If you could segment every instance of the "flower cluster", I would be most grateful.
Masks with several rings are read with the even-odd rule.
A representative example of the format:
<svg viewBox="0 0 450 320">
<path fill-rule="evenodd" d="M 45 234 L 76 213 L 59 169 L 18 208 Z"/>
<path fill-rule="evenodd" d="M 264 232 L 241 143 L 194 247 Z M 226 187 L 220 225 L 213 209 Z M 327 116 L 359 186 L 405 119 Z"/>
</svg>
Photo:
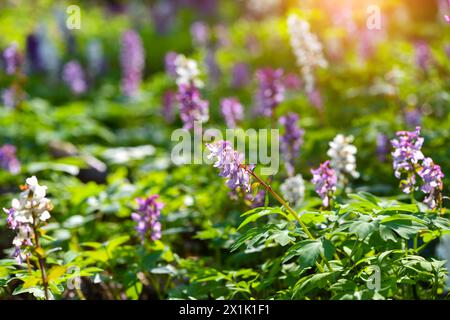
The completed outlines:
<svg viewBox="0 0 450 320">
<path fill-rule="evenodd" d="M 297 114 L 293 113 L 288 113 L 288 114 L 280 118 L 279 123 L 284 126 L 285 130 L 280 142 L 280 148 L 283 156 L 285 160 L 285 166 L 289 176 L 294 175 L 295 169 L 295 160 L 299 152 L 300 148 L 303 143 L 304 130 L 300 128 L 297 124 L 299 118 Z"/>
<path fill-rule="evenodd" d="M 250 11 L 254 14 L 259 15 L 264 15 L 269 14 L 275 10 L 280 4 L 280 0 L 248 0 L 247 2 L 247 6 Z"/>
<path fill-rule="evenodd" d="M 418 174 L 422 179 L 424 183 L 421 187 L 421 191 L 428 195 L 424 198 L 424 202 L 430 209 L 434 209 L 441 205 L 442 201 L 442 196 L 443 184 L 442 180 L 444 176 L 439 165 L 434 164 L 433 160 L 427 156 L 422 162 L 422 166 L 418 173 Z"/>
<path fill-rule="evenodd" d="M 125 95 L 130 97 L 134 95 L 138 89 L 140 84 L 145 65 L 145 54 L 141 38 L 138 33 L 133 30 L 129 30 L 123 34 L 121 44 L 121 56 L 122 78 L 122 90 Z"/>
<path fill-rule="evenodd" d="M 201 21 L 197 21 L 192 24 L 190 30 L 191 36 L 194 44 L 205 48 L 208 43 L 210 36 L 210 32 L 209 28 L 207 24 Z"/>
<path fill-rule="evenodd" d="M 222 99 L 221 104 L 221 112 L 224 118 L 226 123 L 229 128 L 235 128 L 237 122 L 243 119 L 244 113 L 243 108 L 241 104 L 238 99 L 231 97 L 233 98 L 228 98 Z"/>
<path fill-rule="evenodd" d="M 236 191 L 239 189 L 245 192 L 250 192 L 251 188 L 250 179 L 251 178 L 243 163 L 243 155 L 233 149 L 230 142 L 221 140 L 211 144 L 207 144 L 206 146 L 210 152 L 207 159 L 215 161 L 214 166 L 220 169 L 219 175 L 227 179 L 227 185 L 232 191 Z M 253 166 L 248 166 L 249 170 L 253 170 Z"/>
<path fill-rule="evenodd" d="M 424 41 L 419 41 L 414 44 L 416 59 L 416 65 L 420 68 L 425 71 L 428 70 L 432 59 L 431 51 L 429 45 Z"/>
<path fill-rule="evenodd" d="M 163 97 L 162 110 L 162 114 L 164 118 L 167 123 L 172 123 L 175 119 L 175 113 L 174 115 L 175 108 L 174 108 L 176 100 L 176 93 L 172 91 L 168 90 L 170 91 L 165 92 Z"/>
<path fill-rule="evenodd" d="M 307 92 L 311 92 L 315 86 L 314 70 L 318 67 L 324 68 L 327 67 L 327 62 L 323 55 L 322 45 L 315 34 L 310 32 L 310 26 L 308 22 L 299 18 L 297 15 L 293 14 L 288 17 L 287 22 L 291 45 L 297 60 L 297 63 L 301 69 L 302 75 L 305 82 L 305 88 Z"/>
<path fill-rule="evenodd" d="M 304 181 L 302 175 L 298 174 L 298 175 L 288 178 L 284 181 L 280 187 L 280 190 L 283 196 L 292 206 L 297 207 L 303 202 L 305 193 L 305 186 Z"/>
<path fill-rule="evenodd" d="M 311 182 L 315 185 L 315 190 L 322 199 L 323 207 L 329 207 L 333 195 L 336 190 L 337 178 L 335 171 L 330 166 L 330 161 L 327 161 L 322 164 L 320 164 L 319 168 L 310 170 L 313 175 Z"/>
<path fill-rule="evenodd" d="M 16 147 L 12 145 L 8 144 L 6 144 L 1 147 L 0 148 L 0 167 L 10 172 L 10 173 L 15 174 L 19 173 L 21 169 L 20 163 L 17 158 L 16 155 Z"/>
<path fill-rule="evenodd" d="M 381 133 L 377 135 L 376 142 L 376 153 L 377 157 L 380 162 L 385 162 L 389 151 L 389 141 L 388 137 L 385 134 Z"/>
<path fill-rule="evenodd" d="M 50 212 L 52 209 L 52 205 L 50 200 L 46 196 L 47 187 L 39 185 L 37 178 L 34 175 L 26 180 L 26 185 L 21 188 L 25 191 L 20 193 L 19 199 L 12 199 L 11 209 L 3 209 L 8 216 L 7 219 L 7 223 L 10 229 L 16 231 L 16 236 L 13 240 L 13 244 L 15 247 L 14 255 L 20 263 L 30 255 L 29 247 L 37 245 L 36 240 L 36 231 L 43 222 L 47 221 L 50 217 Z"/>
<path fill-rule="evenodd" d="M 183 123 L 183 128 L 189 130 L 195 127 L 193 123 L 197 121 L 203 123 L 209 120 L 209 105 L 208 101 L 201 99 L 200 93 L 198 89 L 193 85 L 180 85 L 179 90 L 177 95 L 177 99 L 180 105 L 180 116 Z"/>
<path fill-rule="evenodd" d="M 257 99 L 258 105 L 256 110 L 258 114 L 268 117 L 272 116 L 276 107 L 284 100 L 285 86 L 283 79 L 283 69 L 278 69 L 265 68 L 257 71 L 256 76 L 259 83 L 259 87 Z"/>
<path fill-rule="evenodd" d="M 2 91 L 1 99 L 2 97 L 2 103 L 8 108 L 14 108 L 19 104 L 20 100 L 20 96 L 15 86 L 11 86 L 10 88 L 7 88 Z"/>
<path fill-rule="evenodd" d="M 175 60 L 177 59 L 178 55 L 176 52 L 171 51 L 165 54 L 165 70 L 166 74 L 175 79 L 177 75 L 176 70 Z"/>
<path fill-rule="evenodd" d="M 249 83 L 250 79 L 250 75 L 249 69 L 247 64 L 243 63 L 236 63 L 233 67 L 231 72 L 232 76 L 231 86 L 234 88 L 240 88 L 247 85 Z"/>
<path fill-rule="evenodd" d="M 64 65 L 63 72 L 63 80 L 71 90 L 75 94 L 80 94 L 84 93 L 87 89 L 87 85 L 82 67 L 77 61 L 70 61 Z"/>
<path fill-rule="evenodd" d="M 21 63 L 21 57 L 17 49 L 17 45 L 16 44 L 12 44 L 12 45 L 8 47 L 4 50 L 3 55 L 5 66 L 5 72 L 10 75 L 14 74 L 17 70 L 19 67 Z"/>
<path fill-rule="evenodd" d="M 143 244 L 146 239 L 150 239 L 153 241 L 161 239 L 161 226 L 160 219 L 161 211 L 164 206 L 164 204 L 155 200 L 159 198 L 159 195 L 153 195 L 147 198 L 137 198 L 138 207 L 137 212 L 133 212 L 131 215 L 132 221 L 133 219 L 137 224 L 136 229 L 140 236 Z"/>
<path fill-rule="evenodd" d="M 176 76 L 176 82 L 178 86 L 184 86 L 188 85 L 190 86 L 194 86 L 198 88 L 203 88 L 203 82 L 199 79 L 200 73 L 200 69 L 199 71 L 198 65 L 196 61 L 188 58 L 181 54 L 178 54 L 174 61 Z"/>
<path fill-rule="evenodd" d="M 352 144 L 353 140 L 353 136 L 345 136 L 339 133 L 329 144 L 330 147 L 327 154 L 331 159 L 331 167 L 335 170 L 339 180 L 343 182 L 347 175 L 349 175 L 355 178 L 359 177 L 359 174 L 356 170 L 356 158 L 357 148 Z"/>
<path fill-rule="evenodd" d="M 411 132 L 405 131 L 400 131 L 396 133 L 397 139 L 391 140 L 391 145 L 396 149 L 392 152 L 393 160 L 393 166 L 395 173 L 395 177 L 399 179 L 403 176 L 407 176 L 400 182 L 400 186 L 403 192 L 408 194 L 412 192 L 416 183 L 416 169 L 420 161 L 424 159 L 424 156 L 421 150 L 424 141 L 423 137 L 420 137 L 420 127 L 417 127 L 415 131 Z"/>
</svg>

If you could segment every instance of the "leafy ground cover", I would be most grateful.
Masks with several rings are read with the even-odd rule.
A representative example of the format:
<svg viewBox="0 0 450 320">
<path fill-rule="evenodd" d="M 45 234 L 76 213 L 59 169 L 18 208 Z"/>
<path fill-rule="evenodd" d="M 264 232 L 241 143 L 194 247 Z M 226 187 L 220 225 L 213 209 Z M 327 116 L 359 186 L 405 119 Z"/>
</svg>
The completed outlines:
<svg viewBox="0 0 450 320">
<path fill-rule="evenodd" d="M 85 1 L 74 7 L 64 1 L 19 1 L 0 3 L 0 93 L 0 207 L 4 209 L 0 221 L 0 299 L 448 299 L 450 259 L 449 171 L 450 165 L 450 36 L 448 18 L 450 7 L 446 1 L 425 1 L 420 5 L 412 1 L 382 0 L 375 6 L 369 1 L 268 1 L 189 0 L 158 1 Z M 277 170 L 267 174 L 264 163 L 250 161 L 251 143 L 241 150 L 231 141 L 192 138 L 199 126 L 223 133 L 233 128 L 241 138 L 245 129 L 278 129 L 258 136 L 255 145 L 269 136 L 268 157 Z M 205 154 L 204 162 L 182 161 L 174 151 L 182 135 L 189 134 L 190 153 L 199 150 Z"/>
</svg>

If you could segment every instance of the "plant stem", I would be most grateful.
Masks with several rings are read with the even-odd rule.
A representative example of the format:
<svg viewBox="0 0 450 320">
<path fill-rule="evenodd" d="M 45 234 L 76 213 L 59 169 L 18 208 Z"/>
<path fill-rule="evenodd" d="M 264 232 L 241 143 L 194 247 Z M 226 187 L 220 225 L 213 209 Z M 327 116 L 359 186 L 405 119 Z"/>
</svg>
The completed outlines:
<svg viewBox="0 0 450 320">
<path fill-rule="evenodd" d="M 48 290 L 48 281 L 46 273 L 45 264 L 44 258 L 42 257 L 40 252 L 37 249 L 42 249 L 40 246 L 39 240 L 38 231 L 33 221 L 34 240 L 35 240 L 36 249 L 36 253 L 38 258 L 39 266 L 39 268 L 41 272 L 42 280 L 44 288 L 44 292 L 45 298 L 47 301 L 49 299 Z"/>
<path fill-rule="evenodd" d="M 289 213 L 293 216 L 300 225 L 303 230 L 311 240 L 317 240 L 311 233 L 308 228 L 300 218 L 296 212 L 288 205 L 286 201 L 273 190 L 271 186 L 264 181 L 245 165 L 241 165 L 244 169 L 262 185 L 275 197 L 280 204 L 286 208 Z M 334 271 L 326 258 L 323 253 L 320 253 L 321 258 L 325 263 L 330 271 Z M 323 267 L 320 264 L 316 263 L 316 265 L 322 273 L 324 271 Z"/>
</svg>

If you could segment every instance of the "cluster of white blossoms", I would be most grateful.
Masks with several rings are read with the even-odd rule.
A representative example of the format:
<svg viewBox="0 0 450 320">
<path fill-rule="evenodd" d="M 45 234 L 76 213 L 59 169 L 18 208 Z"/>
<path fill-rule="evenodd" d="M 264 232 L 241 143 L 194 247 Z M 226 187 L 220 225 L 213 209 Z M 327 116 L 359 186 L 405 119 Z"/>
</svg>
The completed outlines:
<svg viewBox="0 0 450 320">
<path fill-rule="evenodd" d="M 247 6 L 250 11 L 255 14 L 260 15 L 267 14 L 271 12 L 277 8 L 280 4 L 280 0 L 248 0 L 247 2 Z"/>
<path fill-rule="evenodd" d="M 53 206 L 50 200 L 46 196 L 47 187 L 39 185 L 37 178 L 34 175 L 26 180 L 26 185 L 22 187 L 22 191 L 18 199 L 13 199 L 11 205 L 11 209 L 2 209 L 8 214 L 7 221 L 8 225 L 11 229 L 16 231 L 16 236 L 13 240 L 13 244 L 15 247 L 15 256 L 20 262 L 26 257 L 28 253 L 23 251 L 24 247 L 28 247 L 33 245 L 34 235 L 35 230 L 39 227 L 42 222 L 47 221 L 50 217 L 49 211 L 51 211 Z"/>
<path fill-rule="evenodd" d="M 287 202 L 294 207 L 297 207 L 303 202 L 305 193 L 305 186 L 304 181 L 301 174 L 287 178 L 280 187 L 280 191 Z"/>
<path fill-rule="evenodd" d="M 356 157 L 357 149 L 352 143 L 355 137 L 351 136 L 345 136 L 339 133 L 329 144 L 330 147 L 327 154 L 331 159 L 330 163 L 332 168 L 335 170 L 339 180 L 341 182 L 349 175 L 354 178 L 358 178 L 359 174 L 356 170 Z"/>
<path fill-rule="evenodd" d="M 308 92 L 313 92 L 315 85 L 315 80 L 314 71 L 317 67 L 326 68 L 328 64 L 323 54 L 323 47 L 316 35 L 310 32 L 310 26 L 308 22 L 294 14 L 290 14 L 288 18 L 287 22 L 291 45 L 298 65 L 301 69 L 302 76 L 305 83 L 305 90 Z"/>
<path fill-rule="evenodd" d="M 174 61 L 176 77 L 176 82 L 178 86 L 187 85 L 185 86 L 193 85 L 197 88 L 202 88 L 204 84 L 202 80 L 199 78 L 200 74 L 200 70 L 199 70 L 197 62 L 195 60 L 187 58 L 187 57 L 181 54 L 178 54 Z"/>
</svg>

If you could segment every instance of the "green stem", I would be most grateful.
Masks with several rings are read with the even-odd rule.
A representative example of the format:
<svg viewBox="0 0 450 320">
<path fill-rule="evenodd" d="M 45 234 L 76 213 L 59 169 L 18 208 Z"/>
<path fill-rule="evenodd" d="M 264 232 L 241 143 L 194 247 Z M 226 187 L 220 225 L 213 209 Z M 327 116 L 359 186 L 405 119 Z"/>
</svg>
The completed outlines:
<svg viewBox="0 0 450 320">
<path fill-rule="evenodd" d="M 270 185 L 269 185 L 259 177 L 251 170 L 245 165 L 241 165 L 244 169 L 262 185 L 266 188 L 266 190 L 272 194 L 282 206 L 284 206 L 290 214 L 294 217 L 308 237 L 312 240 L 317 240 L 311 233 L 308 228 L 300 218 L 296 212 L 289 206 L 285 200 L 274 191 Z M 325 263 L 330 271 L 334 271 L 325 256 L 321 252 L 320 256 Z M 321 272 L 325 272 L 323 268 L 320 264 L 316 263 L 316 265 Z"/>
</svg>

